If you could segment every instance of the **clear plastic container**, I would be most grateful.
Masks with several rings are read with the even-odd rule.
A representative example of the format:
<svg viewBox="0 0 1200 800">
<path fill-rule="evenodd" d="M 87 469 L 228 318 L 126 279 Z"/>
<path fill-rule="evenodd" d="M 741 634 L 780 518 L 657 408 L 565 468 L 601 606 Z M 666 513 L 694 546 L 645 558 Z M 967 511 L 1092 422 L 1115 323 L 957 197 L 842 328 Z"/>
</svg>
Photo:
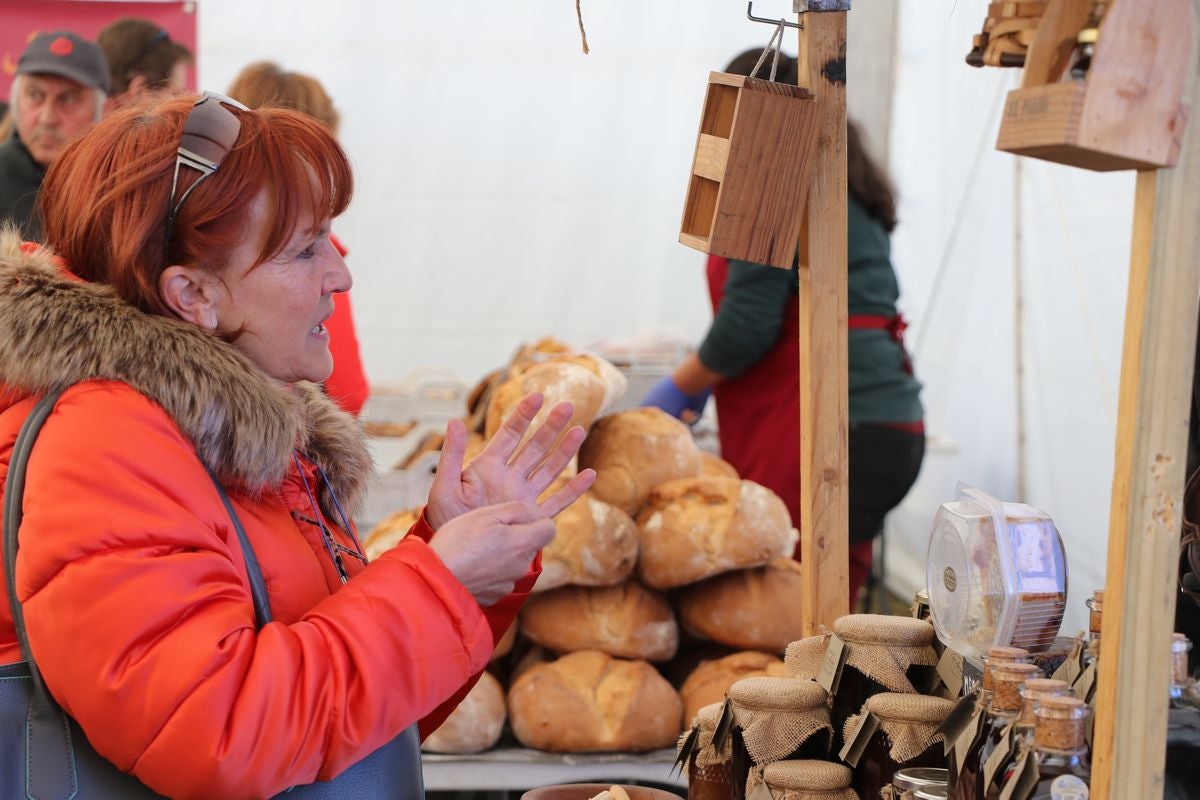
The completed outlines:
<svg viewBox="0 0 1200 800">
<path fill-rule="evenodd" d="M 1026 504 L 1002 502 L 980 490 L 960 483 L 955 501 L 942 505 L 935 518 L 928 545 L 926 569 L 932 621 L 940 641 L 967 657 L 974 657 L 994 646 L 1014 646 L 1036 653 L 1051 647 L 1062 623 L 1067 593 L 1067 566 L 1062 541 L 1049 514 Z"/>
</svg>

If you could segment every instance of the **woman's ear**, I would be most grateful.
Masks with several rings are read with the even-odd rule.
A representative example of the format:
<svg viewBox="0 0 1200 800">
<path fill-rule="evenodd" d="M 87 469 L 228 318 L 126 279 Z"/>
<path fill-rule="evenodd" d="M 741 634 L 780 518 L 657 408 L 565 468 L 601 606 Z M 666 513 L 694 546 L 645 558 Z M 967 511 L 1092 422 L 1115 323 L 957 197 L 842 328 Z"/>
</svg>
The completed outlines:
<svg viewBox="0 0 1200 800">
<path fill-rule="evenodd" d="M 181 319 L 209 331 L 218 330 L 221 305 L 223 297 L 222 284 L 209 271 L 178 265 L 166 267 L 159 277 L 159 292 L 164 303 Z"/>
</svg>

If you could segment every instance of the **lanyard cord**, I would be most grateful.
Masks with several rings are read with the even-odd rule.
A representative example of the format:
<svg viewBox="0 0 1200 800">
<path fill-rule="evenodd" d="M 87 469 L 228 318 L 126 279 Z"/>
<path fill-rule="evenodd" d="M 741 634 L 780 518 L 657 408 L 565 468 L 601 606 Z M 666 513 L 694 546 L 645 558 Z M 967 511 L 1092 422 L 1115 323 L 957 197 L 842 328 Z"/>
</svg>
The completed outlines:
<svg viewBox="0 0 1200 800">
<path fill-rule="evenodd" d="M 347 552 L 366 563 L 366 558 L 356 537 L 324 471 L 314 461 L 313 464 L 322 477 L 328 489 L 346 530 L 354 542 L 356 550 L 352 550 L 336 542 L 333 536 L 324 523 L 314 495 L 306 476 L 297 451 L 293 451 L 293 458 L 310 503 L 315 522 L 321 533 L 323 543 L 333 563 L 342 584 L 347 584 L 350 578 L 340 553 Z"/>
</svg>

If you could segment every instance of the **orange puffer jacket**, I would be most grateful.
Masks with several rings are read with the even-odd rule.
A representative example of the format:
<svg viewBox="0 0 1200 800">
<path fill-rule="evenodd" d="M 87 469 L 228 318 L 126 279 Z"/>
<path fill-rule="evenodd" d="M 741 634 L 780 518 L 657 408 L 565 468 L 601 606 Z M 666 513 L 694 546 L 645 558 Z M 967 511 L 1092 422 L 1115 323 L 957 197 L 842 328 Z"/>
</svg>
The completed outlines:
<svg viewBox="0 0 1200 800">
<path fill-rule="evenodd" d="M 312 385 L 278 386 L 229 346 L 197 328 L 130 309 L 107 288 L 67 279 L 41 253 L 21 254 L 11 241 L 0 240 L 0 484 L 6 476 L 16 434 L 38 395 L 53 385 L 72 384 L 47 421 L 29 461 L 17 569 L 17 594 L 24 606 L 31 647 L 51 691 L 101 754 L 160 793 L 179 798 L 267 797 L 293 785 L 331 778 L 420 719 L 423 735 L 440 723 L 479 675 L 537 575 L 537 562 L 512 596 L 483 610 L 426 544 L 432 533 L 422 518 L 403 542 L 367 566 L 345 558 L 352 579 L 342 586 L 313 520 L 319 513 L 345 546 L 351 543 L 316 466 L 328 473 L 333 492 L 351 514 L 370 476 L 370 460 L 354 421 Z M 205 469 L 207 464 L 225 485 L 261 564 L 275 621 L 257 630 L 239 542 Z M 0 659 L 19 661 L 9 608 L 0 603 Z"/>
</svg>

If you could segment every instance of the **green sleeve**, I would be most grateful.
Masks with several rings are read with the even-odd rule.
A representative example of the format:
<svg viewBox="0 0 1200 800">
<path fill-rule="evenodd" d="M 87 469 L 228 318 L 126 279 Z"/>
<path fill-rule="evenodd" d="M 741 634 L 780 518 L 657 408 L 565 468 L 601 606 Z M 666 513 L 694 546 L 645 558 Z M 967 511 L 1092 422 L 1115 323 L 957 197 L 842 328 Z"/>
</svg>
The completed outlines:
<svg viewBox="0 0 1200 800">
<path fill-rule="evenodd" d="M 789 270 L 730 259 L 723 295 L 712 325 L 700 347 L 698 355 L 703 366 L 728 378 L 740 374 L 763 358 L 777 340 L 783 325 L 783 315 L 789 299 L 798 288 L 796 267 Z"/>
</svg>

